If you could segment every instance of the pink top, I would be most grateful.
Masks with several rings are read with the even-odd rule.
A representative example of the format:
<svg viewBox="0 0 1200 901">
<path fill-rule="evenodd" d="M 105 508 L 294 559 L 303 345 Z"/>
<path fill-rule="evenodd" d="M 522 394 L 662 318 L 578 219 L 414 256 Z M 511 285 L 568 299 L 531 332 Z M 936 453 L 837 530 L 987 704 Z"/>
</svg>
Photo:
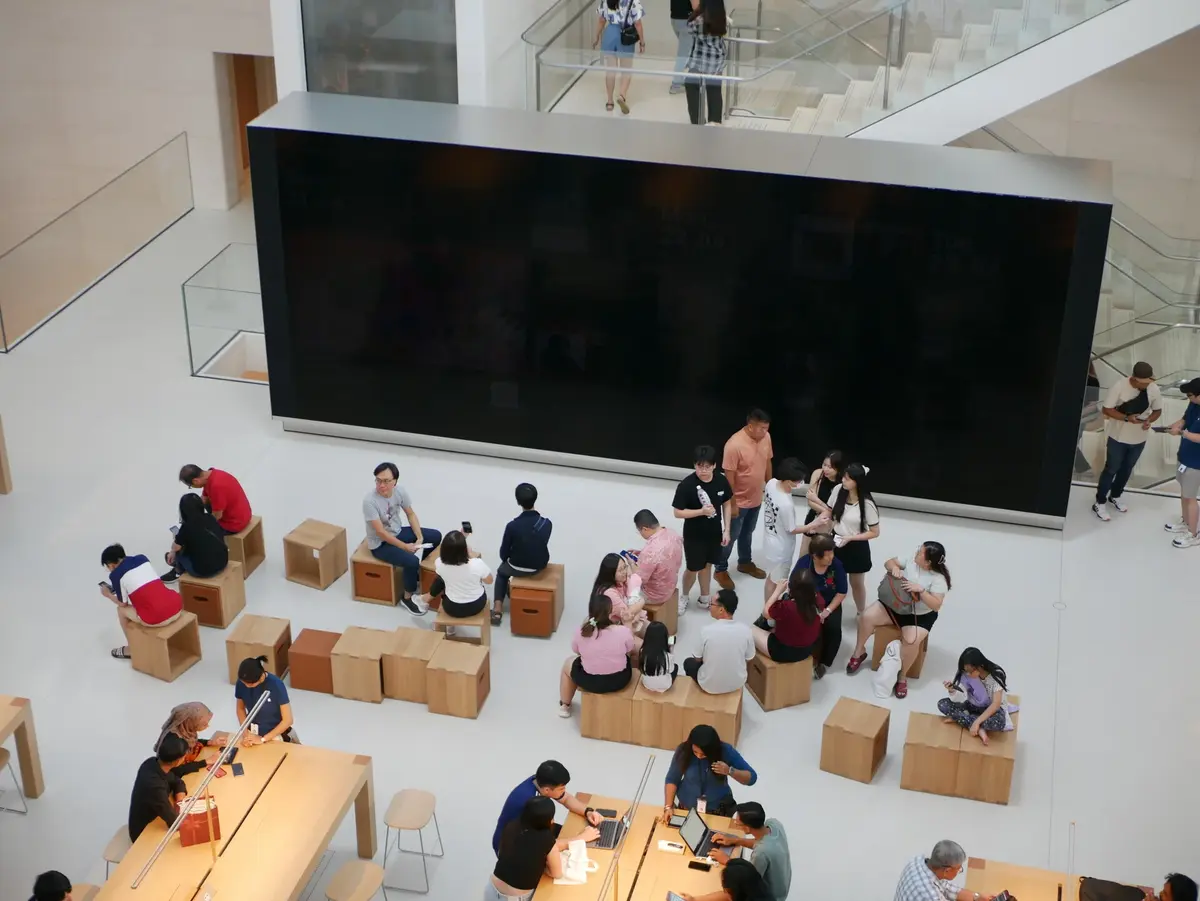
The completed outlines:
<svg viewBox="0 0 1200 901">
<path fill-rule="evenodd" d="M 632 627 L 636 631 L 639 624 L 649 623 L 648 616 L 644 610 L 639 611 L 637 615 L 631 618 L 629 612 L 628 602 L 642 590 L 642 580 L 639 574 L 632 574 L 622 586 L 617 586 L 607 589 L 604 593 L 612 602 L 612 618 Z"/>
<path fill-rule="evenodd" d="M 638 574 L 641 578 L 643 594 L 649 603 L 661 603 L 669 599 L 677 585 L 680 571 L 683 561 L 683 543 L 679 534 L 664 526 L 652 535 L 638 555 Z"/>
<path fill-rule="evenodd" d="M 577 630 L 572 640 L 572 650 L 580 656 L 583 670 L 591 675 L 606 675 L 621 672 L 629 665 L 627 655 L 635 649 L 635 641 L 632 631 L 626 625 L 612 625 L 595 632 L 589 637 L 582 636 L 581 630 Z"/>
</svg>

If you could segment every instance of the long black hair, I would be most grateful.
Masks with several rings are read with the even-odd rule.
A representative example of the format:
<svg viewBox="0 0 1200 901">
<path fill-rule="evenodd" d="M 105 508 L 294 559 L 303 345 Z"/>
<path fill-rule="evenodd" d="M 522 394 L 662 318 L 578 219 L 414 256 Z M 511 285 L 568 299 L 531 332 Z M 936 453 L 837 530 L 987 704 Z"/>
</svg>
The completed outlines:
<svg viewBox="0 0 1200 901">
<path fill-rule="evenodd" d="M 658 621 L 650 622 L 644 633 L 640 657 L 640 668 L 643 674 L 651 676 L 668 674 L 669 632 L 665 624 Z"/>
<path fill-rule="evenodd" d="M 520 833 L 528 831 L 548 831 L 552 828 L 555 812 L 555 802 L 539 793 L 526 801 L 518 819 L 509 822 L 502 833 L 499 844 L 500 854 L 506 854 L 515 839 Z"/>
<path fill-rule="evenodd" d="M 834 469 L 836 474 L 833 480 L 834 484 L 840 483 L 842 475 L 844 474 L 846 465 L 844 455 L 839 449 L 832 449 L 826 453 L 822 461 L 822 465 L 821 478 L 824 478 L 823 467 L 824 461 L 828 459 L 830 466 Z"/>
<path fill-rule="evenodd" d="M 758 901 L 763 898 L 769 897 L 765 881 L 752 862 L 740 858 L 735 858 L 728 861 L 721 874 L 721 885 L 733 901 Z"/>
<path fill-rule="evenodd" d="M 958 663 L 958 669 L 952 684 L 959 687 L 964 674 L 964 667 L 969 666 L 983 671 L 992 677 L 1003 688 L 1007 691 L 1007 677 L 1004 669 L 987 658 L 978 648 L 968 647 L 961 653 Z"/>
<path fill-rule="evenodd" d="M 817 594 L 815 580 L 810 569 L 793 571 L 788 583 L 787 593 L 801 617 L 807 623 L 813 623 L 819 616 L 819 609 L 817 605 Z"/>
<path fill-rule="evenodd" d="M 606 628 L 618 624 L 611 619 L 612 607 L 612 600 L 602 593 L 596 593 L 591 596 L 589 603 L 589 616 L 581 628 L 581 636 L 586 637 L 591 637 Z"/>
<path fill-rule="evenodd" d="M 947 591 L 951 586 L 951 576 L 945 561 L 946 553 L 944 546 L 940 542 L 932 541 L 922 542 L 922 550 L 931 570 L 941 575 L 946 581 Z"/>
<path fill-rule="evenodd" d="M 692 750 L 693 746 L 699 747 L 710 765 L 715 762 L 723 759 L 722 754 L 722 742 L 716 729 L 710 725 L 702 724 L 693 727 L 685 741 L 678 745 L 674 753 L 672 765 L 681 773 L 686 772 L 689 764 L 694 755 Z M 713 777 L 720 781 L 728 778 L 713 772 Z"/>
<path fill-rule="evenodd" d="M 867 515 L 867 502 L 874 503 L 874 499 L 866 485 L 867 470 L 861 463 L 853 462 L 846 466 L 843 475 L 848 475 L 856 484 L 855 490 L 858 496 L 858 501 L 860 516 L 860 533 L 868 532 Z M 832 517 L 834 521 L 841 521 L 849 496 L 849 492 L 843 484 L 832 507 Z"/>
<path fill-rule="evenodd" d="M 593 594 L 602 594 L 607 590 L 617 586 L 616 574 L 623 558 L 619 554 L 609 552 L 602 559 L 592 589 Z"/>
<path fill-rule="evenodd" d="M 700 0 L 698 6 L 694 9 L 689 17 L 688 22 L 703 17 L 705 35 L 724 37 L 728 29 L 727 16 L 724 0 Z"/>
</svg>

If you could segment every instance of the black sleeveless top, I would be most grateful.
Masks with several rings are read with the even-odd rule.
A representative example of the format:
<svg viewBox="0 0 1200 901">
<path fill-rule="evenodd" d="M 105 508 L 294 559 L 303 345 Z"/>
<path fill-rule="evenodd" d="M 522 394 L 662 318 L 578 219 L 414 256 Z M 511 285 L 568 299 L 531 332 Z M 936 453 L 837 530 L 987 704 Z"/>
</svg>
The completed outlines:
<svg viewBox="0 0 1200 901">
<path fill-rule="evenodd" d="M 819 500 L 827 504 L 830 495 L 833 489 L 839 482 L 829 480 L 822 473 L 816 492 Z M 805 525 L 811 523 L 818 515 L 818 511 L 810 509 L 805 521 Z"/>
</svg>

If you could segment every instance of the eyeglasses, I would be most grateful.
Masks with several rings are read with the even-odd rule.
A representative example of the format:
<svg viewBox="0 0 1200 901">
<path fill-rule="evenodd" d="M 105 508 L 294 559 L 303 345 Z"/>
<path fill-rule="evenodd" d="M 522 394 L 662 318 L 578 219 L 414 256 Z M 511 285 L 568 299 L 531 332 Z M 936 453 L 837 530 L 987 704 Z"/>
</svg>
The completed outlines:
<svg viewBox="0 0 1200 901">
<path fill-rule="evenodd" d="M 375 483 L 378 485 L 386 485 L 394 483 L 397 480 L 390 478 L 379 478 L 375 478 Z"/>
</svg>

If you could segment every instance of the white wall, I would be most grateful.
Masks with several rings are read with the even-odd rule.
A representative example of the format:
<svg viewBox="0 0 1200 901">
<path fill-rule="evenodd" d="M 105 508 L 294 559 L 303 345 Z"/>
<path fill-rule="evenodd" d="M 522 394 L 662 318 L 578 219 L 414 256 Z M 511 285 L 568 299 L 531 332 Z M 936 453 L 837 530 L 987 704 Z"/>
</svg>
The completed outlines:
<svg viewBox="0 0 1200 901">
<path fill-rule="evenodd" d="M 0 30 L 0 164 L 0 252 L 12 247 L 181 132 L 188 132 L 195 201 L 198 207 L 227 208 L 238 198 L 235 167 L 228 155 L 232 126 L 227 114 L 227 74 L 214 53 L 271 54 L 272 42 L 267 0 L 54 0 L 50 2 L 5 2 Z"/>
<path fill-rule="evenodd" d="M 306 73 L 300 0 L 269 0 L 270 8 L 271 35 L 275 62 L 276 80 L 278 97 L 283 98 L 294 91 L 306 91 Z"/>
</svg>

